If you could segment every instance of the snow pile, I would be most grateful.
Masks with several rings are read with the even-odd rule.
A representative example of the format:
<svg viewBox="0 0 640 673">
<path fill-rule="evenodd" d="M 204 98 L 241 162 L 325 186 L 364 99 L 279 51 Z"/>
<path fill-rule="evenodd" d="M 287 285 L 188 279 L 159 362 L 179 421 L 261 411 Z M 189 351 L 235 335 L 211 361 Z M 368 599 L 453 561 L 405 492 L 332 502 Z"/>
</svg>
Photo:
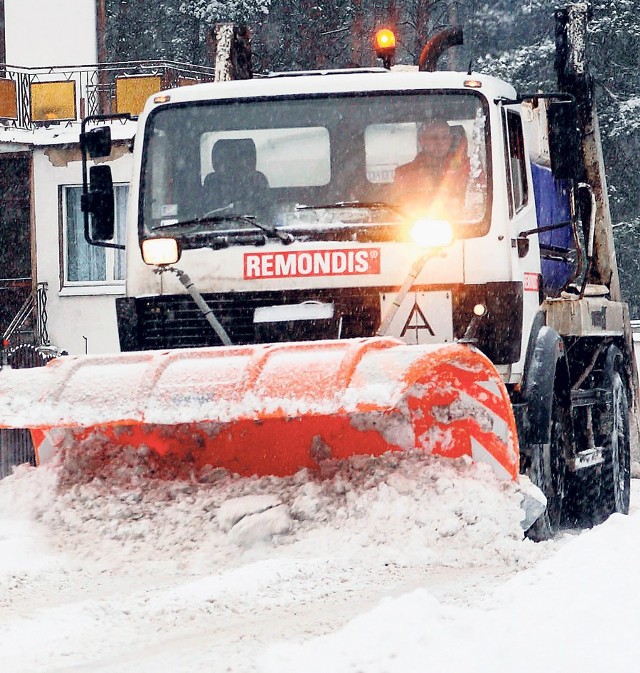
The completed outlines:
<svg viewBox="0 0 640 673">
<path fill-rule="evenodd" d="M 11 586 L 21 582 L 26 577 L 45 573 L 63 566 L 62 560 L 51 554 L 46 541 L 46 530 L 38 524 L 31 508 L 32 499 L 38 500 L 41 487 L 50 493 L 55 487 L 55 476 L 45 471 L 37 475 L 33 469 L 25 466 L 18 469 L 14 477 L 17 488 L 1 488 L 11 480 L 0 481 L 0 596 Z"/>
<path fill-rule="evenodd" d="M 222 671 L 252 673 L 259 671 L 268 646 L 285 638 L 293 642 L 340 630 L 349 620 L 375 608 L 382 597 L 399 595 L 425 585 L 450 602 L 476 600 L 504 577 L 534 564 L 554 547 L 523 541 L 519 522 L 521 489 L 511 482 L 499 481 L 487 466 L 417 454 L 389 454 L 377 459 L 361 457 L 344 462 L 324 462 L 321 474 L 302 472 L 290 478 L 241 478 L 217 469 L 196 473 L 190 464 L 165 464 L 138 450 L 109 452 L 109 447 L 94 445 L 39 469 L 23 467 L 0 483 L 0 547 L 6 555 L 0 563 L 0 670 L 23 673 L 35 670 L 68 670 L 117 673 L 152 670 L 162 673 Z M 289 650 L 283 654 L 285 667 L 299 655 Z"/>
<path fill-rule="evenodd" d="M 45 527 L 51 540 L 61 550 L 82 558 L 110 559 L 110 563 L 163 562 L 221 568 L 255 546 L 261 547 L 263 555 L 283 554 L 326 555 L 334 559 L 366 556 L 382 564 L 437 564 L 455 566 L 518 561 L 523 554 L 521 492 L 515 484 L 497 480 L 489 468 L 466 460 L 452 461 L 418 453 L 388 454 L 380 458 L 357 457 L 345 462 L 326 462 L 320 475 L 303 471 L 292 477 L 241 478 L 216 469 L 187 477 L 191 466 L 159 464 L 142 451 L 121 451 L 109 457 L 102 447 L 86 447 L 82 456 L 68 454 L 60 465 L 33 471 L 23 469 L 0 484 L 0 506 L 7 509 L 7 498 L 22 502 L 20 507 Z M 335 548 L 335 532 L 340 534 L 341 545 Z"/>
</svg>

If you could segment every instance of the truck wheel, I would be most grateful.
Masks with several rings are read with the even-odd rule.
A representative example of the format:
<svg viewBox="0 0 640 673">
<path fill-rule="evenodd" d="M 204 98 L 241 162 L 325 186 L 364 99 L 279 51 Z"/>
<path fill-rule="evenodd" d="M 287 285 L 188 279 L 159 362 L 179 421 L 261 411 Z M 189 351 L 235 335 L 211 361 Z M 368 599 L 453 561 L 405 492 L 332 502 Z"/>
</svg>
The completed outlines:
<svg viewBox="0 0 640 673">
<path fill-rule="evenodd" d="M 601 521 L 616 512 L 627 514 L 629 510 L 630 496 L 630 437 L 629 406 L 626 383 L 616 367 L 610 374 L 607 386 L 611 393 L 611 404 L 600 412 L 598 420 L 598 438 L 604 450 L 604 462 L 601 468 L 601 477 L 599 507 Z"/>
<path fill-rule="evenodd" d="M 530 479 L 541 489 L 547 499 L 547 506 L 544 513 L 527 532 L 527 536 L 532 539 L 538 541 L 549 539 L 559 530 L 563 515 L 563 506 L 566 484 L 565 450 L 569 440 L 569 411 L 562 406 L 556 394 L 553 395 L 548 444 L 538 444 L 535 449 L 529 474 Z"/>
<path fill-rule="evenodd" d="M 593 415 L 595 443 L 603 449 L 603 463 L 591 469 L 579 472 L 574 476 L 581 489 L 575 499 L 577 515 L 573 521 L 582 527 L 590 527 L 600 524 L 615 512 L 628 513 L 630 497 L 630 435 L 629 406 L 626 381 L 619 369 L 622 355 L 617 348 L 612 348 L 609 353 L 601 386 L 609 392 L 610 398 L 606 405 L 595 406 Z"/>
</svg>

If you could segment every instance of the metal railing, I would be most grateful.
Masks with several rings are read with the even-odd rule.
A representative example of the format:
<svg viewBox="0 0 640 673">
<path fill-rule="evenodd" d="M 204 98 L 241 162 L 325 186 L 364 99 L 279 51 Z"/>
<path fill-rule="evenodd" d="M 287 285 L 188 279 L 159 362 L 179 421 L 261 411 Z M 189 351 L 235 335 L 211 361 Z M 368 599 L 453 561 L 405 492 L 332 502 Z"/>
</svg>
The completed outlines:
<svg viewBox="0 0 640 673">
<path fill-rule="evenodd" d="M 39 349 L 50 345 L 47 329 L 47 283 L 40 283 L 28 295 L 7 328 L 3 332 L 0 347 L 0 369 L 7 365 L 19 368 L 41 366 L 50 358 L 50 353 L 41 353 Z M 35 451 L 30 432 L 25 429 L 4 429 L 0 430 L 0 479 L 11 474 L 15 466 L 25 463 L 35 465 Z"/>
<path fill-rule="evenodd" d="M 48 317 L 47 312 L 47 282 L 41 282 L 30 292 L 2 334 L 2 343 L 5 351 L 9 351 L 13 348 L 26 343 L 39 347 L 50 345 L 47 324 Z"/>
<path fill-rule="evenodd" d="M 155 76 L 160 78 L 160 88 L 164 89 L 204 81 L 213 81 L 215 72 L 213 68 L 177 62 L 156 60 L 152 61 L 118 62 L 114 63 L 49 67 L 23 67 L 0 63 L 0 124 L 21 129 L 31 129 L 50 124 L 80 121 L 89 115 L 117 112 L 129 112 L 136 115 L 139 111 L 119 109 L 116 92 L 118 82 L 128 78 L 144 76 Z M 34 93 L 34 84 L 53 83 L 73 83 L 73 108 L 69 114 L 62 114 L 66 118 L 43 119 L 34 117 L 34 107 L 43 102 Z M 46 104 L 52 102 L 44 96 Z"/>
</svg>

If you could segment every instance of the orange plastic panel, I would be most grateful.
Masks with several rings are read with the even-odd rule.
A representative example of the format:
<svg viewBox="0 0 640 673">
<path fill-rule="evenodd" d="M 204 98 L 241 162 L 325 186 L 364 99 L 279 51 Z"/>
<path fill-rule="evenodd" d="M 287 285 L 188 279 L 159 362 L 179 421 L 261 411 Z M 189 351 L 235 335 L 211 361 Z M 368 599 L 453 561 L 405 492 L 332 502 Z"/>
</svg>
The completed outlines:
<svg viewBox="0 0 640 673">
<path fill-rule="evenodd" d="M 66 81 L 32 82 L 30 85 L 31 121 L 67 121 L 76 119 L 76 85 L 74 80 Z"/>
<path fill-rule="evenodd" d="M 136 75 L 134 76 L 119 76 L 115 78 L 116 88 L 116 108 L 118 113 L 128 113 L 137 115 L 141 113 L 148 98 L 162 89 L 162 78 L 158 75 Z"/>
<path fill-rule="evenodd" d="M 0 79 L 0 117 L 6 119 L 17 119 L 17 93 L 15 81 L 8 79 Z"/>
<path fill-rule="evenodd" d="M 518 449 L 514 419 L 508 395 L 494 366 L 479 352 L 462 345 L 410 346 L 391 338 L 366 339 L 133 353 L 110 356 L 82 356 L 58 358 L 42 369 L 8 372 L 0 374 L 0 427 L 27 427 L 40 430 L 37 440 L 43 455 L 67 442 L 95 434 L 121 446 L 145 444 L 161 455 L 188 457 L 197 464 L 223 467 L 244 475 L 290 475 L 303 467 L 314 468 L 324 458 L 344 458 L 357 454 L 378 455 L 390 450 L 418 449 L 453 458 L 468 455 L 491 464 L 498 473 L 515 479 L 518 472 Z"/>
</svg>

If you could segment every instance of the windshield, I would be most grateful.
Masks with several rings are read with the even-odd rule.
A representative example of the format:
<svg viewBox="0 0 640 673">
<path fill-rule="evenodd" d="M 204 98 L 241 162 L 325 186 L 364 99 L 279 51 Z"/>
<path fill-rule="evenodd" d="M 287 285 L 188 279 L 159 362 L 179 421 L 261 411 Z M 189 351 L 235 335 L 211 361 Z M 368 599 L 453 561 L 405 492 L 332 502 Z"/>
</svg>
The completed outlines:
<svg viewBox="0 0 640 673">
<path fill-rule="evenodd" d="M 184 104 L 161 108 L 151 115 L 145 135 L 148 149 L 143 168 L 140 227 L 142 236 L 170 229 L 171 235 L 187 237 L 210 231 L 238 231 L 252 228 L 251 218 L 268 227 L 310 232 L 396 224 L 400 221 L 420 216 L 447 219 L 456 224 L 459 237 L 479 236 L 488 232 L 490 193 L 487 116 L 482 99 L 476 92 L 391 93 L 307 98 L 242 100 Z"/>
</svg>

